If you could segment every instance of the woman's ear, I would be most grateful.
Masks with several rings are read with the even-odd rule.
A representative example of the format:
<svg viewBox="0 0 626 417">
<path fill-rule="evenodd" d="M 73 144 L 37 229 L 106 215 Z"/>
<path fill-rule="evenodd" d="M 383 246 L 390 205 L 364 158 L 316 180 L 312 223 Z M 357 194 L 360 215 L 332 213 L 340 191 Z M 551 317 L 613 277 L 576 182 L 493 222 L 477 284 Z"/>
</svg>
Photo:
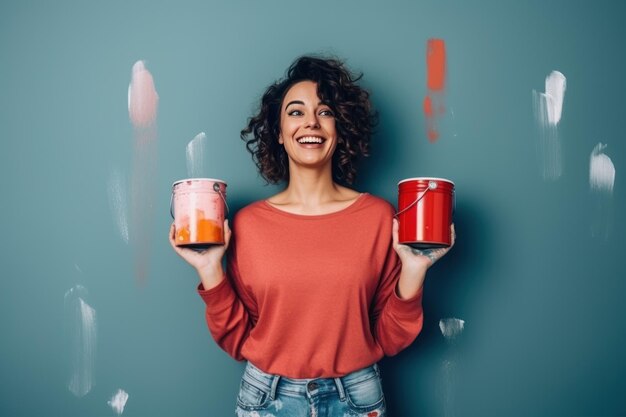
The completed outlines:
<svg viewBox="0 0 626 417">
<path fill-rule="evenodd" d="M 283 141 L 282 135 L 279 134 L 278 140 L 279 144 L 282 144 L 280 145 L 284 144 L 284 139 Z"/>
</svg>

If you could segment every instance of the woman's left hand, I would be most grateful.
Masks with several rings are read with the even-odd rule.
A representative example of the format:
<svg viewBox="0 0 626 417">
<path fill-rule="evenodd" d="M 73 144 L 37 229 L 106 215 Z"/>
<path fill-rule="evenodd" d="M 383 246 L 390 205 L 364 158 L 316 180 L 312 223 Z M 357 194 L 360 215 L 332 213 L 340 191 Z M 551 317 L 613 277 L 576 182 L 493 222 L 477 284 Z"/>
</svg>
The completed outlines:
<svg viewBox="0 0 626 417">
<path fill-rule="evenodd" d="M 403 268 L 420 269 L 426 270 L 442 257 L 454 246 L 456 237 L 454 225 L 453 223 L 450 228 L 451 238 L 451 247 L 434 249 L 426 249 L 422 250 L 413 248 L 407 245 L 397 243 L 399 240 L 398 234 L 399 226 L 398 220 L 394 218 L 392 232 L 393 246 L 401 260 Z"/>
</svg>

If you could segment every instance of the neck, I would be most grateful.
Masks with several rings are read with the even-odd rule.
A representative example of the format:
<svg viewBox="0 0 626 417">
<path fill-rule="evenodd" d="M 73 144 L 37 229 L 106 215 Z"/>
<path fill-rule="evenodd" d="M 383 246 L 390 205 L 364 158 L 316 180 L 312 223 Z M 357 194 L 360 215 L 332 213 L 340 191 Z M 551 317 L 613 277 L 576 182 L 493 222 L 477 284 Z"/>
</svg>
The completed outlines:
<svg viewBox="0 0 626 417">
<path fill-rule="evenodd" d="M 335 200 L 340 192 L 339 187 L 332 179 L 332 168 L 329 163 L 325 166 L 320 168 L 306 168 L 294 166 L 290 166 L 289 182 L 287 187 L 284 191 L 284 195 L 288 201 L 306 206 L 314 206 L 322 204 L 326 202 Z"/>
</svg>

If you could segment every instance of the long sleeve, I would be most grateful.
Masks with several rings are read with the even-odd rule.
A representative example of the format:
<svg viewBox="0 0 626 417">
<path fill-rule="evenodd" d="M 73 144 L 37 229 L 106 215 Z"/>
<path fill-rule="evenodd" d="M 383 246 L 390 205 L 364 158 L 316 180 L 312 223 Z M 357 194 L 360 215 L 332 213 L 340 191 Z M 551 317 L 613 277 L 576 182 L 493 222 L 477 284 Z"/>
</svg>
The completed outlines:
<svg viewBox="0 0 626 417">
<path fill-rule="evenodd" d="M 396 287 L 401 273 L 401 262 L 389 239 L 388 248 L 383 266 L 381 280 L 375 295 L 370 316 L 370 320 L 374 337 L 386 356 L 392 356 L 398 353 L 412 343 L 422 329 L 423 324 L 422 289 L 411 299 L 404 300 L 399 298 L 396 292 Z M 390 229 L 388 237 L 392 234 Z M 385 236 L 383 231 L 380 236 Z"/>
<path fill-rule="evenodd" d="M 227 256 L 227 267 L 224 279 L 215 287 L 209 290 L 204 290 L 201 283 L 197 290 L 206 304 L 205 316 L 208 327 L 216 343 L 231 356 L 237 360 L 244 360 L 241 352 L 243 346 L 258 318 L 256 304 L 253 297 L 249 295 L 241 283 L 237 266 L 236 245 L 234 235 Z"/>
</svg>

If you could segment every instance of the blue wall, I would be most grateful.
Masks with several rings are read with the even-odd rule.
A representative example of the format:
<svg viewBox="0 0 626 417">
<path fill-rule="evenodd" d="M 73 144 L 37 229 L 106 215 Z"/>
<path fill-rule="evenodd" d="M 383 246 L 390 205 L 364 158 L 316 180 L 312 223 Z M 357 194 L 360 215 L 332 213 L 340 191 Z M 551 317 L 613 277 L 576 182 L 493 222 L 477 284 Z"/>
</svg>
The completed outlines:
<svg viewBox="0 0 626 417">
<path fill-rule="evenodd" d="M 381 362 L 391 416 L 519 416 L 626 415 L 623 348 L 626 344 L 623 299 L 626 293 L 624 205 L 626 201 L 621 174 L 626 169 L 624 131 L 626 9 L 621 2 L 539 1 L 512 2 L 414 1 L 206 1 L 162 2 L 129 0 L 100 2 L 44 1 L 3 2 L 0 6 L 0 166 L 2 237 L 0 259 L 0 416 L 115 416 L 107 402 L 119 388 L 129 393 L 124 416 L 232 416 L 242 366 L 216 347 L 204 323 L 202 302 L 195 291 L 197 276 L 170 248 L 166 238 L 170 220 L 168 210 L 171 182 L 186 177 L 185 146 L 201 130 L 208 136 L 207 175 L 228 181 L 229 202 L 235 210 L 278 189 L 264 186 L 238 136 L 266 86 L 281 76 L 296 56 L 312 52 L 336 54 L 364 75 L 363 82 L 380 114 L 380 125 L 356 187 L 396 202 L 396 182 L 415 175 L 453 178 L 457 187 L 457 247 L 428 273 L 425 292 L 425 328 L 414 344 L 397 356 Z M 531 91 L 544 91 L 544 79 L 554 69 L 568 77 L 559 134 L 564 172 L 556 181 L 543 179 Z M 65 293 L 79 285 L 84 287 L 85 301 L 96 311 L 97 327 L 93 388 L 82 397 L 68 391 L 77 328 Z M 160 97 L 156 143 L 149 158 L 134 146 L 135 134 L 128 118 L 127 91 L 133 63 L 145 59 Z M 441 136 L 435 144 L 427 141 L 422 102 L 426 94 L 426 40 L 434 37 L 446 40 L 448 63 L 445 114 L 438 120 Z M 129 216 L 130 242 L 124 240 L 117 227 L 111 184 L 126 184 L 128 191 L 140 164 L 149 198 L 139 203 L 128 194 L 127 209 L 135 202 L 154 213 L 141 220 L 148 232 L 137 242 Z M 589 154 L 602 141 L 617 171 L 613 195 L 600 197 L 589 188 Z M 463 318 L 466 328 L 455 344 L 446 343 L 437 324 L 445 317 Z M 606 222 L 603 233 L 594 236 L 594 221 Z"/>
</svg>

